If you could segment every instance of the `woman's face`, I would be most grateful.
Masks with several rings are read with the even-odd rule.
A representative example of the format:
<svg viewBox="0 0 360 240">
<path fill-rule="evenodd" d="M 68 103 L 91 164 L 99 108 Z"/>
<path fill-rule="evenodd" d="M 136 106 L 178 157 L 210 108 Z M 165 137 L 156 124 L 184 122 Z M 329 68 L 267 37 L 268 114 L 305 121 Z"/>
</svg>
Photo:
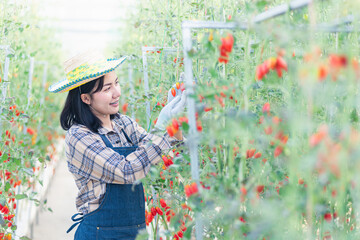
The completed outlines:
<svg viewBox="0 0 360 240">
<path fill-rule="evenodd" d="M 93 113 L 101 120 L 104 116 L 108 117 L 111 114 L 116 114 L 119 110 L 119 98 L 121 94 L 121 90 L 120 88 L 118 79 L 114 71 L 104 74 L 104 82 L 102 90 L 98 92 L 91 94 L 90 101 L 90 106 Z M 96 88 L 98 86 L 95 86 L 95 90 Z"/>
</svg>

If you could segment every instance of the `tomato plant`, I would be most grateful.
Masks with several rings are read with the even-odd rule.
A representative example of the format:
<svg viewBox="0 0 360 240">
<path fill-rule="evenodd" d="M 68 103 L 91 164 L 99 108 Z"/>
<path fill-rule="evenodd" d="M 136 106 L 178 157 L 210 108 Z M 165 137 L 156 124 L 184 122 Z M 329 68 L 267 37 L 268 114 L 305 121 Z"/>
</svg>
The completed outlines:
<svg viewBox="0 0 360 240">
<path fill-rule="evenodd" d="M 164 199 L 175 215 L 168 221 L 162 217 L 155 221 L 150 216 L 147 222 L 152 229 L 152 237 L 160 236 L 164 239 L 189 239 L 194 236 L 196 216 L 200 215 L 203 225 L 203 239 L 296 239 L 305 237 L 311 239 L 327 239 L 340 237 L 355 238 L 359 234 L 357 228 L 357 177 L 355 164 L 358 154 L 354 146 L 359 131 L 357 97 L 359 72 L 357 31 L 332 33 L 317 30 L 324 24 L 331 24 L 331 16 L 344 17 L 358 9 L 354 1 L 341 2 L 327 1 L 315 4 L 254 25 L 248 30 L 197 29 L 192 31 L 193 48 L 189 53 L 193 66 L 195 85 L 195 94 L 191 96 L 195 100 L 198 137 L 199 172 L 200 178 L 197 190 L 191 191 L 193 184 L 190 158 L 186 145 L 176 148 L 176 157 L 170 160 L 168 156 L 163 157 L 164 164 L 152 170 L 151 175 L 145 179 L 149 217 L 152 208 L 160 207 L 159 199 Z M 181 23 L 186 20 L 241 21 L 250 21 L 258 14 L 286 1 L 213 1 L 180 2 L 175 1 L 141 2 L 137 13 L 130 18 L 127 30 L 131 39 L 118 49 L 119 53 L 130 52 L 140 56 L 141 46 L 152 45 L 182 49 Z M 178 72 L 185 71 L 178 61 L 184 57 L 181 50 L 172 62 L 162 62 L 159 53 L 151 53 L 155 66 L 151 68 L 149 78 L 158 88 L 150 88 L 152 92 L 150 98 L 154 116 L 160 110 L 168 91 L 178 80 Z M 167 130 L 170 136 L 180 129 L 190 138 L 188 124 L 181 115 L 168 123 Z M 133 64 L 137 66 L 137 71 L 142 72 L 142 62 L 139 56 Z M 145 125 L 141 112 L 135 112 L 139 122 Z M 159 75 L 164 73 L 171 76 L 158 81 Z M 179 227 L 185 223 L 186 231 L 179 234 Z M 345 11 L 337 13 L 339 7 Z M 123 98 L 131 99 L 127 94 Z"/>
<path fill-rule="evenodd" d="M 341 19 L 352 14 L 353 20 L 349 25 L 356 30 L 359 8 L 356 0 L 342 1 L 317 1 L 298 10 L 290 10 L 284 14 L 259 23 L 248 24 L 249 29 L 194 29 L 191 33 L 192 49 L 187 53 L 192 62 L 195 93 L 187 97 L 194 99 L 196 106 L 196 137 L 189 133 L 189 123 L 186 113 L 174 117 L 165 129 L 171 136 L 181 129 L 187 139 L 196 138 L 198 145 L 199 181 L 192 178 L 191 157 L 186 144 L 174 147 L 174 158 L 164 154 L 161 164 L 152 168 L 148 177 L 143 180 L 146 193 L 146 223 L 153 239 L 190 239 L 195 236 L 196 222 L 201 220 L 203 227 L 201 231 L 204 239 L 322 239 L 359 238 L 358 220 L 359 214 L 358 158 L 359 130 L 359 80 L 360 76 L 358 31 L 347 31 L 349 26 L 341 24 Z M 56 149 L 53 143 L 59 136 L 57 115 L 61 108 L 59 95 L 49 95 L 42 89 L 42 66 L 35 65 L 30 98 L 28 96 L 29 57 L 45 61 L 52 67 L 48 78 L 60 79 L 59 43 L 54 42 L 52 30 L 37 28 L 37 19 L 24 3 L 5 0 L 0 5 L 4 17 L 0 21 L 1 45 L 9 45 L 13 51 L 10 55 L 9 87 L 1 91 L 8 97 L 1 103 L 0 188 L 0 238 L 11 239 L 17 226 L 14 222 L 15 210 L 23 198 L 40 203 L 34 188 L 46 163 L 51 160 Z M 150 101 L 151 125 L 166 103 L 169 89 L 173 92 L 188 87 L 179 80 L 185 66 L 181 23 L 186 20 L 250 23 L 259 14 L 289 1 L 235 1 L 205 0 L 189 1 L 140 1 L 121 33 L 125 37 L 116 50 L 117 55 L 132 55 L 128 62 L 133 72 L 130 80 L 127 68 L 121 68 L 119 75 L 122 81 L 122 112 L 134 116 L 141 126 L 146 127 L 145 102 Z M 142 51 L 143 46 L 156 46 L 160 49 L 146 52 L 150 91 L 145 95 L 144 82 L 144 66 Z M 161 48 L 167 47 L 176 50 L 169 54 Z M 0 52 L 2 77 L 4 52 Z M 148 239 L 148 232 L 138 237 Z M 336 25 L 331 25 L 333 19 L 339 19 Z"/>
<path fill-rule="evenodd" d="M 1 18 L 0 23 L 1 34 L 0 45 L 8 46 L 9 54 L 3 48 L 0 53 L 0 74 L 3 81 L 0 82 L 1 91 L 0 120 L 0 136 L 1 140 L 0 147 L 0 233 L 0 239 L 9 239 L 21 237 L 22 229 L 17 229 L 17 220 L 23 216 L 24 208 L 32 204 L 46 206 L 40 193 L 44 179 L 43 173 L 46 166 L 54 161 L 54 156 L 57 150 L 55 146 L 57 139 L 61 139 L 61 133 L 57 123 L 58 115 L 61 107 L 58 103 L 59 97 L 47 93 L 47 82 L 43 86 L 44 61 L 49 68 L 47 72 L 47 80 L 60 78 L 60 69 L 59 63 L 61 54 L 59 54 L 59 43 L 54 40 L 52 29 L 39 28 L 39 19 L 35 12 L 30 11 L 30 7 L 35 7 L 35 3 L 31 4 L 24 1 L 5 1 L 0 3 Z M 35 58 L 31 87 L 29 86 L 30 58 Z M 9 70 L 5 69 L 5 58 L 9 58 Z M 3 76 L 7 73 L 7 82 Z"/>
</svg>

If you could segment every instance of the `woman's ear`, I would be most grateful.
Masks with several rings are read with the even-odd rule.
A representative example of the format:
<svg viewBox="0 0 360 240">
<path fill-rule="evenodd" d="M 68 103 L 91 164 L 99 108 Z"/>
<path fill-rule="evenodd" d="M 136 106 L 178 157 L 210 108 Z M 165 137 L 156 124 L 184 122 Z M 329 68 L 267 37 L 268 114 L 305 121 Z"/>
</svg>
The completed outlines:
<svg viewBox="0 0 360 240">
<path fill-rule="evenodd" d="M 88 94 L 81 94 L 80 96 L 82 101 L 86 104 L 90 105 L 90 101 L 91 103 L 90 99 L 90 95 Z"/>
</svg>

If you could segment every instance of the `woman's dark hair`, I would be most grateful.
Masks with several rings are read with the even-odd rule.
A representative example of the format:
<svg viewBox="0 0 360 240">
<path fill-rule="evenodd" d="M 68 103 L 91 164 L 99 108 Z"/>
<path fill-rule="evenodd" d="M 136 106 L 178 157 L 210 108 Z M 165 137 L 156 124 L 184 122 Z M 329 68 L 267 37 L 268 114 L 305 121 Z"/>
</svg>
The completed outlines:
<svg viewBox="0 0 360 240">
<path fill-rule="evenodd" d="M 81 99 L 80 95 L 83 94 L 89 93 L 90 95 L 97 92 L 101 91 L 103 87 L 104 81 L 104 76 L 99 78 L 91 81 L 74 89 L 70 90 L 68 95 L 63 109 L 60 116 L 60 124 L 64 130 L 68 130 L 74 124 L 81 124 L 85 126 L 95 133 L 101 126 L 101 120 L 93 114 L 88 104 L 84 103 Z M 110 118 L 113 119 L 116 115 L 110 115 Z"/>
</svg>

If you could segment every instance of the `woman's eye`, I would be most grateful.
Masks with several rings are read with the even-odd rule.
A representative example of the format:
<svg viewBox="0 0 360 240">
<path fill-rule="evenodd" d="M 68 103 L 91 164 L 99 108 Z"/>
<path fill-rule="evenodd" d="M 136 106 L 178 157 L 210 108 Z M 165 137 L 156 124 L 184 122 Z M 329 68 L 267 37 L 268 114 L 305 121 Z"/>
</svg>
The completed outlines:
<svg viewBox="0 0 360 240">
<path fill-rule="evenodd" d="M 109 91 L 110 89 L 110 87 L 109 87 L 105 89 L 105 91 Z"/>
</svg>

